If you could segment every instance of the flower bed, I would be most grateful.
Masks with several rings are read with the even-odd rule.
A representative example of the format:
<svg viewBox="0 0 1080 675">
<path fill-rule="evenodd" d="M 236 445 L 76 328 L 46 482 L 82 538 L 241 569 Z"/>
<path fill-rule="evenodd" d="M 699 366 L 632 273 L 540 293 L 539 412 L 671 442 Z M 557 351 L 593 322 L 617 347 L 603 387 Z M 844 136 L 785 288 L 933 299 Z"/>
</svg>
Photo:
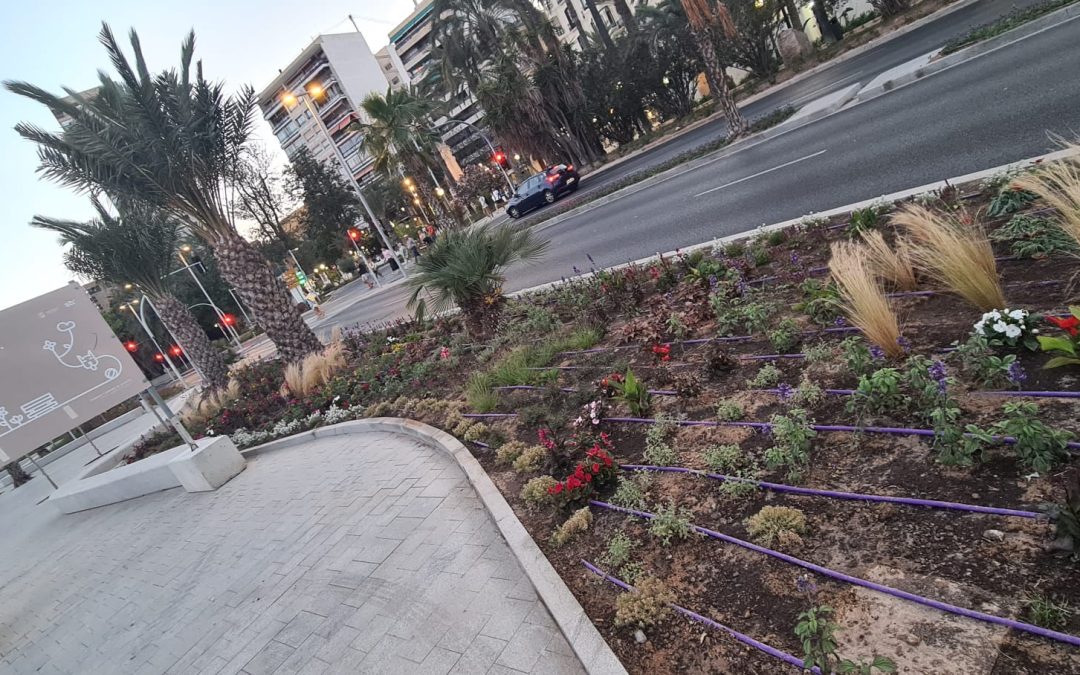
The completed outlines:
<svg viewBox="0 0 1080 675">
<path fill-rule="evenodd" d="M 885 672 L 891 659 L 904 672 L 993 673 L 1080 672 L 1080 649 L 1046 635 L 1080 635 L 1080 590 L 1075 544 L 1065 536 L 1080 527 L 1080 485 L 1077 481 L 1078 368 L 1066 359 L 1076 337 L 1065 283 L 1078 267 L 1059 231 L 1029 221 L 1055 215 L 1041 203 L 1002 184 L 964 186 L 920 201 L 962 218 L 986 208 L 1004 303 L 975 307 L 947 285 L 956 280 L 919 271 L 884 302 L 899 317 L 894 337 L 869 342 L 851 327 L 850 300 L 822 274 L 835 244 L 879 232 L 886 247 L 899 247 L 889 206 L 757 236 L 753 241 L 570 282 L 549 291 L 509 302 L 500 331 L 486 343 L 471 342 L 454 319 L 423 325 L 404 323 L 379 333 L 346 335 L 346 365 L 303 397 L 281 392 L 282 367 L 269 362 L 246 374 L 240 395 L 203 422 L 206 433 L 230 433 L 240 446 L 359 414 L 415 417 L 473 443 L 474 453 L 630 672 L 783 672 L 792 668 L 773 653 L 745 647 L 757 641 L 798 658 L 825 633 L 835 634 L 837 651 L 808 657 L 835 665 L 843 658 Z M 694 526 L 806 561 L 809 569 L 701 534 Z M 583 559 L 642 591 L 639 595 L 619 591 L 582 566 Z M 656 515 L 648 521 L 592 505 L 590 499 Z M 861 587 L 815 572 L 819 566 L 869 583 Z M 969 616 L 944 615 L 933 602 L 969 611 Z M 666 471 L 617 470 L 618 465 L 664 466 Z M 1046 636 L 1023 632 L 1014 622 L 1044 627 Z"/>
</svg>

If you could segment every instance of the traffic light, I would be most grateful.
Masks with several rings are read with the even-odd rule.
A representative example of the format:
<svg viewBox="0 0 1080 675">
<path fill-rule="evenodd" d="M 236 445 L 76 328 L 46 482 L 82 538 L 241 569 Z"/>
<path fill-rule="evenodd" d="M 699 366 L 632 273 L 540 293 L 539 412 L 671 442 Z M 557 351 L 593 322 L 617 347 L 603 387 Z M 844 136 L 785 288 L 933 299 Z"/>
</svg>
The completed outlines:
<svg viewBox="0 0 1080 675">
<path fill-rule="evenodd" d="M 169 350 L 170 355 L 174 357 L 180 357 L 182 353 L 182 349 L 177 345 L 172 345 Z"/>
<path fill-rule="evenodd" d="M 501 146 L 496 146 L 493 155 L 492 159 L 494 163 L 505 169 L 509 169 L 509 163 L 507 155 Z"/>
<path fill-rule="evenodd" d="M 296 279 L 299 284 L 303 287 L 306 286 L 307 280 L 306 274 L 301 270 L 297 269 L 295 273 Z"/>
<path fill-rule="evenodd" d="M 124 343 L 125 349 L 131 353 L 135 353 L 138 349 L 138 344 L 133 340 L 129 340 Z"/>
<path fill-rule="evenodd" d="M 165 356 L 161 353 L 159 352 L 154 354 L 153 359 L 156 363 L 163 363 L 165 360 Z"/>
<path fill-rule="evenodd" d="M 354 227 L 350 227 L 347 231 L 348 237 L 354 242 L 359 242 L 363 237 L 363 232 L 358 228 Z"/>
<path fill-rule="evenodd" d="M 221 318 L 223 323 L 227 326 L 234 326 L 236 323 L 236 318 L 233 314 L 224 313 Z"/>
</svg>

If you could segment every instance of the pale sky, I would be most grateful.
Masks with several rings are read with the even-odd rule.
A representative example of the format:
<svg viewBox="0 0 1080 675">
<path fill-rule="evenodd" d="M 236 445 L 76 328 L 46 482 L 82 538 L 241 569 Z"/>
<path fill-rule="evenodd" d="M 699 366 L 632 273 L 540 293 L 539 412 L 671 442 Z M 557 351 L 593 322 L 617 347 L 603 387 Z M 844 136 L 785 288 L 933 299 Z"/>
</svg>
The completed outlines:
<svg viewBox="0 0 1080 675">
<path fill-rule="evenodd" d="M 230 90 L 249 83 L 259 91 L 318 34 L 353 31 L 347 16 L 352 14 L 373 53 L 386 44 L 388 31 L 412 11 L 412 0 L 291 0 L 187 0 L 179 3 L 160 0 L 14 0 L 5 3 L 0 31 L 0 80 L 25 80 L 60 94 L 62 85 L 80 91 L 96 85 L 98 68 L 112 72 L 106 54 L 96 39 L 103 19 L 125 43 L 129 28 L 136 28 L 152 73 L 179 64 L 179 45 L 190 28 L 196 32 L 195 59 L 202 59 L 208 79 L 224 81 Z M 0 89 L 0 309 L 57 288 L 73 277 L 63 266 L 56 235 L 27 225 L 34 214 L 83 220 L 91 215 L 88 199 L 37 177 L 36 148 L 13 132 L 15 123 L 28 121 L 50 129 L 59 127 L 50 113 L 40 105 Z M 270 149 L 280 153 L 280 148 L 260 116 L 256 134 Z"/>
</svg>

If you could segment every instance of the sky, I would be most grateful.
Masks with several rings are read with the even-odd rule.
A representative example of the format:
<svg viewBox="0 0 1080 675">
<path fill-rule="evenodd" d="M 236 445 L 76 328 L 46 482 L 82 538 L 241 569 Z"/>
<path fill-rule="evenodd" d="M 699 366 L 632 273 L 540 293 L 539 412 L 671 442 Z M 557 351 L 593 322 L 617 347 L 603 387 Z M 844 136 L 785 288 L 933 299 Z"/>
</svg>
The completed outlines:
<svg viewBox="0 0 1080 675">
<path fill-rule="evenodd" d="M 179 45 L 191 28 L 196 34 L 195 59 L 201 59 L 208 79 L 224 81 L 230 91 L 250 83 L 258 92 L 318 34 L 348 32 L 354 30 L 347 17 L 351 13 L 373 53 L 387 44 L 387 33 L 413 10 L 412 0 L 291 0 L 186 0 L 180 3 L 157 0 L 55 0 L 15 0 L 5 3 L 0 31 L 0 80 L 24 80 L 59 94 L 65 86 L 78 92 L 96 86 L 98 69 L 109 70 L 109 61 L 96 37 L 104 20 L 125 43 L 129 28 L 136 28 L 152 73 L 179 64 Z M 93 215 L 87 198 L 38 177 L 36 148 L 12 129 L 23 120 L 52 130 L 59 127 L 47 108 L 0 89 L 0 310 L 61 286 L 74 277 L 62 265 L 62 251 L 55 234 L 27 225 L 35 214 L 82 220 Z M 280 155 L 280 147 L 259 113 L 256 139 Z"/>
</svg>

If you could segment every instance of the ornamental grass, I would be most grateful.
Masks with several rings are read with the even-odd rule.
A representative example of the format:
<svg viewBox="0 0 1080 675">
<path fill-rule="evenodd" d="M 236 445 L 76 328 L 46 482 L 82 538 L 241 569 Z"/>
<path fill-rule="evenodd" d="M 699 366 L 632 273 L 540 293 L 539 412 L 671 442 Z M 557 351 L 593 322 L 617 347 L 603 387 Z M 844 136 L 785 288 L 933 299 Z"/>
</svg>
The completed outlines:
<svg viewBox="0 0 1080 675">
<path fill-rule="evenodd" d="M 911 204 L 901 208 L 893 218 L 893 222 L 906 228 L 913 238 L 912 255 L 918 267 L 928 275 L 983 312 L 1008 306 L 1000 284 L 991 243 L 982 225 L 972 217 L 969 222 L 956 220 L 922 206 Z"/>
<path fill-rule="evenodd" d="M 869 341 L 877 345 L 887 356 L 900 358 L 904 353 L 900 341 L 900 331 L 899 322 L 888 301 L 881 283 L 871 271 L 865 247 L 850 242 L 837 242 L 832 245 L 829 266 L 830 273 L 839 290 L 842 306 L 851 324 L 860 329 Z"/>
<path fill-rule="evenodd" d="M 886 242 L 881 232 L 875 230 L 862 233 L 861 237 L 865 247 L 867 262 L 871 269 L 879 278 L 892 284 L 899 291 L 914 291 L 918 285 L 910 242 L 903 238 L 898 237 L 894 247 L 890 247 Z"/>
<path fill-rule="evenodd" d="M 1080 246 L 1080 143 L 1063 143 L 1066 149 L 1071 150 L 1074 154 L 1069 158 L 1043 166 L 1031 173 L 1019 177 L 1012 182 L 1012 187 L 1029 191 L 1038 195 L 1059 212 L 1057 223 Z"/>
</svg>

